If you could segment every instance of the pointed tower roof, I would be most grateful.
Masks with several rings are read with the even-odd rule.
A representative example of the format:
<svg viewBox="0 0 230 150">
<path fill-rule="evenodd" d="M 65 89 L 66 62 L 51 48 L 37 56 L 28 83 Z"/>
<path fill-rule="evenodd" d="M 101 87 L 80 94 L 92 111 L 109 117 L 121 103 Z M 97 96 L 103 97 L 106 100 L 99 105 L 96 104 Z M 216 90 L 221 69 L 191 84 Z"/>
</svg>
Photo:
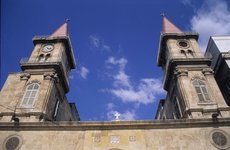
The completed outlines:
<svg viewBox="0 0 230 150">
<path fill-rule="evenodd" d="M 163 17 L 163 28 L 162 32 L 165 33 L 184 33 L 170 21 L 164 16 Z"/>
<path fill-rule="evenodd" d="M 198 33 L 194 32 L 185 32 L 181 30 L 170 21 L 166 18 L 164 14 L 160 14 L 163 16 L 163 27 L 160 38 L 158 54 L 157 58 L 157 62 L 158 66 L 166 65 L 165 64 L 165 59 L 166 43 L 168 39 L 176 39 L 174 40 L 181 39 L 187 39 L 191 38 L 196 40 L 197 42 L 198 38 Z"/>
<path fill-rule="evenodd" d="M 70 39 L 68 32 L 68 20 L 66 20 L 57 30 L 50 35 L 48 36 L 37 36 L 33 37 L 33 41 L 34 45 L 38 44 L 55 43 L 59 42 L 60 43 L 64 44 L 65 48 L 65 53 L 66 51 L 67 58 L 69 62 L 71 69 L 74 69 L 76 66 L 76 62 L 75 60 L 73 51 Z"/>
<path fill-rule="evenodd" d="M 66 20 L 65 23 L 60 26 L 54 33 L 52 33 L 50 37 L 55 37 L 64 36 L 68 36 L 68 23 Z"/>
</svg>

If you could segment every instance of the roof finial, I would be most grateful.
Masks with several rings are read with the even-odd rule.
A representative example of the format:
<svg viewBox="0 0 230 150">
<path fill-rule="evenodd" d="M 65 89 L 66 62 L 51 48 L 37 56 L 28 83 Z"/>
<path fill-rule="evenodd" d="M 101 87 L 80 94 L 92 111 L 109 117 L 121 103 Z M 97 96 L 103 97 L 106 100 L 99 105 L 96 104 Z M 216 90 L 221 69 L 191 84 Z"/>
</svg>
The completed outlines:
<svg viewBox="0 0 230 150">
<path fill-rule="evenodd" d="M 162 12 L 160 15 L 160 16 L 165 17 L 166 15 L 166 13 Z"/>
<path fill-rule="evenodd" d="M 67 18 L 66 18 L 65 21 L 65 23 L 67 23 L 71 20 Z"/>
</svg>

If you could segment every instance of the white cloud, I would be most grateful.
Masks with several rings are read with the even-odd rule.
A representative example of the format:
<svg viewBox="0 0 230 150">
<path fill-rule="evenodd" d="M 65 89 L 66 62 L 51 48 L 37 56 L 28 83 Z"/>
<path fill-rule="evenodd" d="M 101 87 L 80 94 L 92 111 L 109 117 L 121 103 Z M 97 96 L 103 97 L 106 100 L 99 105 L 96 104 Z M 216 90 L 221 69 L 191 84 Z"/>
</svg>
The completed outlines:
<svg viewBox="0 0 230 150">
<path fill-rule="evenodd" d="M 191 5 L 192 1 L 190 0 L 181 0 L 181 2 L 185 5 Z"/>
<path fill-rule="evenodd" d="M 111 51 L 111 50 L 110 46 L 106 45 L 102 45 L 102 49 L 101 47 L 102 51 Z"/>
<path fill-rule="evenodd" d="M 108 103 L 106 106 L 106 110 L 113 110 L 115 107 L 116 106 L 112 103 Z"/>
<path fill-rule="evenodd" d="M 119 71 L 119 73 L 113 76 L 114 80 L 114 86 L 117 87 L 121 86 L 131 88 L 132 86 L 131 87 L 130 82 L 129 78 L 130 78 L 125 72 L 121 71 Z"/>
<path fill-rule="evenodd" d="M 159 79 L 147 78 L 145 79 L 141 79 L 141 80 L 139 84 L 136 88 L 132 87 L 133 88 L 119 88 L 111 89 L 110 92 L 114 95 L 119 98 L 124 102 L 132 102 L 146 104 L 154 102 L 156 100 L 156 96 L 161 94 L 164 93 L 161 82 Z"/>
<path fill-rule="evenodd" d="M 130 76 L 126 74 L 125 69 L 127 63 L 127 59 L 123 58 L 117 59 L 113 57 L 110 57 L 106 62 L 107 64 L 114 65 L 118 65 L 118 72 L 112 75 L 113 81 L 113 88 L 105 90 L 108 92 L 112 94 L 118 98 L 123 102 L 131 102 L 135 103 L 146 104 L 151 103 L 155 101 L 157 96 L 164 93 L 160 79 L 149 78 L 145 78 L 141 79 L 138 85 L 134 86 L 132 85 L 130 80 Z"/>
<path fill-rule="evenodd" d="M 136 114 L 134 110 L 130 110 L 132 111 L 125 111 L 125 112 L 121 114 L 121 120 L 136 120 Z"/>
<path fill-rule="evenodd" d="M 87 79 L 87 77 L 89 73 L 89 69 L 85 68 L 87 67 L 82 66 L 82 68 L 81 66 L 79 70 L 77 70 L 78 75 L 84 79 Z"/>
<path fill-rule="evenodd" d="M 100 44 L 100 42 L 99 37 L 91 35 L 90 34 L 89 38 L 91 46 L 96 47 L 94 48 L 99 48 Z"/>
<path fill-rule="evenodd" d="M 109 57 L 107 61 L 106 59 L 106 63 L 114 65 L 118 65 L 120 70 L 124 71 L 122 70 L 124 70 L 127 63 L 127 59 L 123 58 L 117 59 L 114 57 Z"/>
<path fill-rule="evenodd" d="M 194 31 L 198 32 L 200 35 L 199 42 L 201 49 L 204 52 L 206 50 L 207 44 L 208 41 L 210 36 L 215 35 L 223 35 L 230 34 L 230 12 L 226 1 L 224 0 L 217 0 L 219 1 L 213 0 L 206 0 L 203 5 L 200 9 L 198 9 L 197 13 L 191 20 L 191 29 Z"/>
<path fill-rule="evenodd" d="M 89 43 L 91 48 L 94 49 L 101 51 L 101 52 L 108 51 L 108 52 L 111 51 L 111 47 L 109 45 L 105 44 L 104 40 L 98 36 L 94 35 L 90 35 L 89 38 Z"/>
<path fill-rule="evenodd" d="M 75 76 L 71 75 L 70 74 L 69 79 L 73 80 L 71 79 L 74 79 L 74 77 Z"/>
<path fill-rule="evenodd" d="M 122 86 L 123 88 L 128 87 L 128 88 L 132 88 L 131 84 L 130 83 L 130 78 L 125 72 L 125 70 L 124 70 L 127 63 L 127 60 L 124 58 L 116 59 L 113 57 L 111 57 L 107 60 L 106 61 L 107 64 L 118 65 L 118 70 L 119 70 L 117 74 L 113 75 L 113 79 L 114 79 L 113 85 L 116 87 L 118 87 Z"/>
<path fill-rule="evenodd" d="M 196 1 L 190 0 L 181 0 L 181 2 L 185 5 L 187 5 L 193 8 L 193 11 L 196 11 L 196 7 L 194 3 Z"/>
</svg>

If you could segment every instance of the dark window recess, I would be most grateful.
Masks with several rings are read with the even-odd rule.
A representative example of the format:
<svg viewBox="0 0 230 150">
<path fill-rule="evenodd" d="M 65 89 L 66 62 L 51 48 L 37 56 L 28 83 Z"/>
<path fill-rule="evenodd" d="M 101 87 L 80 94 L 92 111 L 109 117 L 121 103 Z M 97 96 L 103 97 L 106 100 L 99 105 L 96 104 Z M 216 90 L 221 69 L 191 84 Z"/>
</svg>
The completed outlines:
<svg viewBox="0 0 230 150">
<path fill-rule="evenodd" d="M 55 106 L 54 112 L 53 115 L 53 119 L 56 120 L 57 120 L 59 108 L 60 101 L 58 100 L 57 99 Z"/>
<path fill-rule="evenodd" d="M 181 118 L 181 116 L 180 109 L 178 104 L 177 99 L 175 96 L 173 101 L 174 111 L 174 117 L 177 119 Z"/>
</svg>

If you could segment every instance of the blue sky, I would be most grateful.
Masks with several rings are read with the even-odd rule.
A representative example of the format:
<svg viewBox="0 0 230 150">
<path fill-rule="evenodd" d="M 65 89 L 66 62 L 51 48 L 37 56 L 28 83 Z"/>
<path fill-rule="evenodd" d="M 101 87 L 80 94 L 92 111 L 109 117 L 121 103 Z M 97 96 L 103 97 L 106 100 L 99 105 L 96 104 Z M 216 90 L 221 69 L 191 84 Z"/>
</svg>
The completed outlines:
<svg viewBox="0 0 230 150">
<path fill-rule="evenodd" d="M 70 82 L 71 88 L 67 96 L 70 102 L 75 102 L 82 120 L 114 120 L 114 112 L 120 112 L 122 120 L 133 120 L 154 119 L 159 100 L 165 97 L 166 93 L 162 88 L 163 73 L 161 68 L 157 67 L 156 60 L 159 40 L 162 27 L 162 19 L 160 15 L 162 12 L 166 13 L 168 19 L 181 29 L 185 31 L 195 31 L 200 33 L 199 45 L 204 52 L 210 35 L 223 35 L 230 34 L 230 14 L 229 10 L 230 2 L 226 0 L 172 0 L 103 0 L 41 0 L 37 1 L 25 0 L 1 0 L 1 89 L 9 72 L 16 72 L 20 71 L 19 62 L 21 58 L 29 57 L 33 47 L 32 38 L 37 35 L 48 35 L 55 31 L 64 21 L 66 18 L 70 19 L 69 26 L 69 32 L 77 64 L 77 69 L 73 70 L 70 77 Z"/>
</svg>

